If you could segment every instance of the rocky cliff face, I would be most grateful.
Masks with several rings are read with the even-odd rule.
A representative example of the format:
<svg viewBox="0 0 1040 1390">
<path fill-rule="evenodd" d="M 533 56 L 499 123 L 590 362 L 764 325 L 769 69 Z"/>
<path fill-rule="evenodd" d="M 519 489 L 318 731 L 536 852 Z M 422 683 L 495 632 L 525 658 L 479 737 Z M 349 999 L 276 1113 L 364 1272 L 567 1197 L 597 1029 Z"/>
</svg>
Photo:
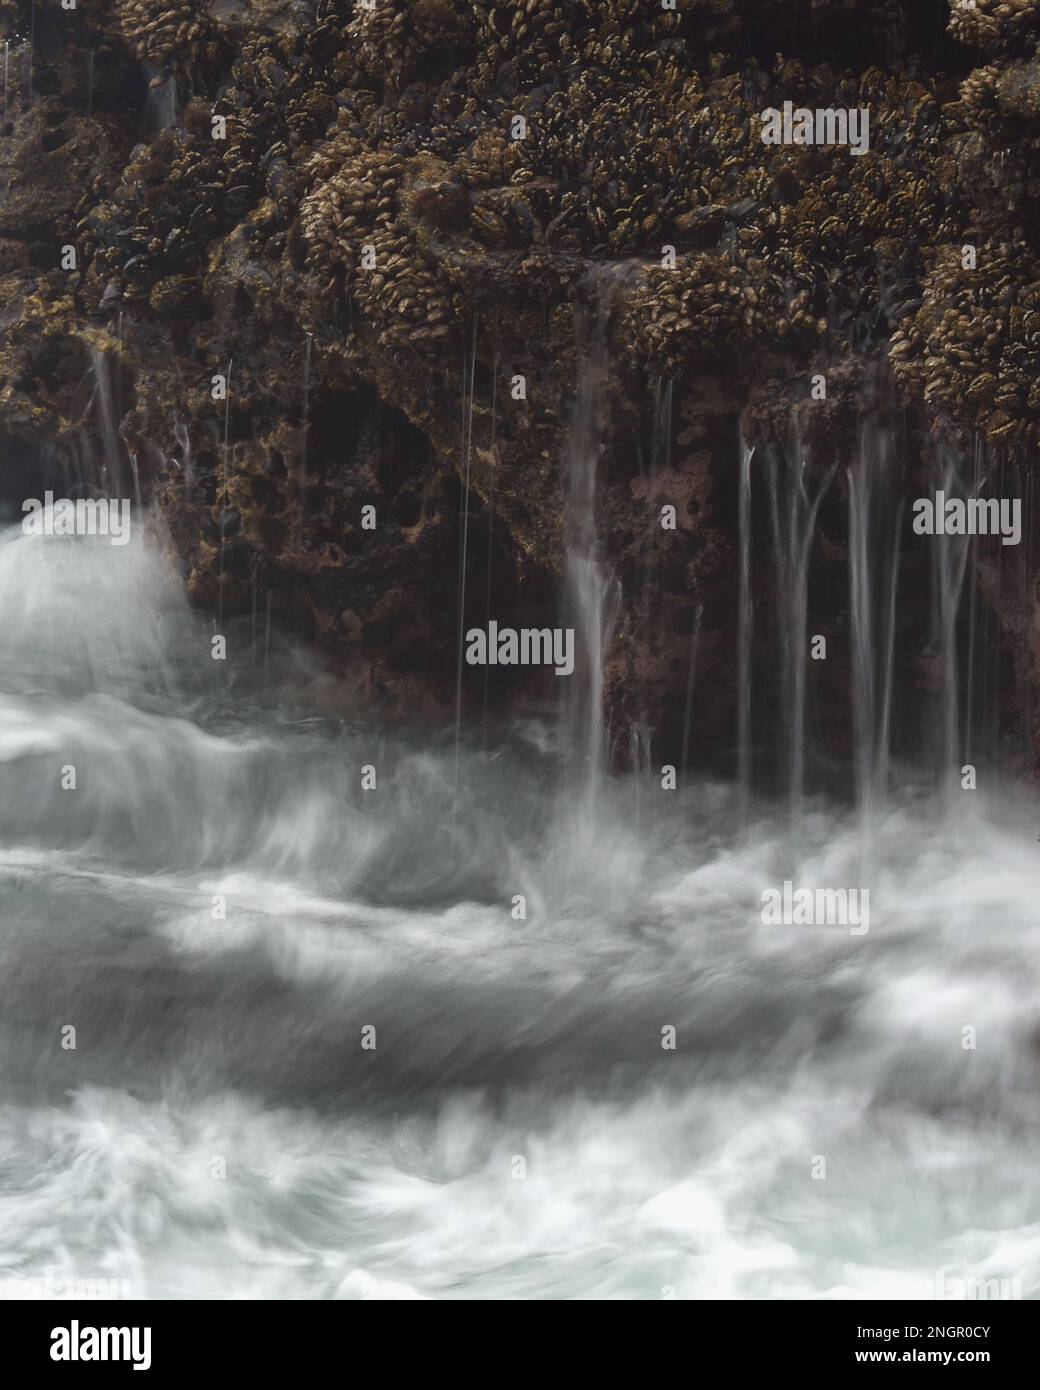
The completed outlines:
<svg viewBox="0 0 1040 1390">
<path fill-rule="evenodd" d="M 619 760 L 628 756 L 627 728 L 644 729 L 656 756 L 709 758 L 734 746 L 739 438 L 756 444 L 759 467 L 777 468 L 794 419 L 810 475 L 838 468 L 813 541 L 812 631 L 831 633 L 833 654 L 813 696 L 837 757 L 849 735 L 847 460 L 867 416 L 884 413 L 906 458 L 899 485 L 914 492 L 941 440 L 1031 498 L 1030 469 L 1040 430 L 1040 224 L 1037 217 L 1040 3 L 917 3 L 890 0 L 540 0 L 111 1 L 70 8 L 4 1 L 5 101 L 0 157 L 0 431 L 8 502 L 49 479 L 137 482 L 164 509 L 195 600 L 224 615 L 271 611 L 325 648 L 351 684 L 388 716 L 435 712 L 453 699 L 461 569 L 468 620 L 544 624 L 555 601 L 564 540 L 561 466 L 583 352 L 574 324 L 591 262 L 633 262 L 608 323 L 612 351 L 598 524 L 623 593 L 606 683 Z M 1040 676 L 1040 604 L 1030 544 L 1011 570 L 993 547 L 979 547 L 973 563 L 1005 678 L 997 702 L 1000 727 L 1025 731 L 1008 760 L 1028 768 L 1039 744 L 1030 695 Z M 870 148 L 762 144 L 760 112 L 794 106 L 870 110 Z M 900 613 L 902 685 L 925 693 L 938 680 L 923 611 Z M 464 671 L 466 700 L 494 708 L 547 698 L 551 681 Z M 757 592 L 771 587 L 766 540 L 750 556 Z M 775 654 L 760 623 L 759 683 Z M 666 505 L 677 508 L 674 531 L 659 524 Z"/>
</svg>

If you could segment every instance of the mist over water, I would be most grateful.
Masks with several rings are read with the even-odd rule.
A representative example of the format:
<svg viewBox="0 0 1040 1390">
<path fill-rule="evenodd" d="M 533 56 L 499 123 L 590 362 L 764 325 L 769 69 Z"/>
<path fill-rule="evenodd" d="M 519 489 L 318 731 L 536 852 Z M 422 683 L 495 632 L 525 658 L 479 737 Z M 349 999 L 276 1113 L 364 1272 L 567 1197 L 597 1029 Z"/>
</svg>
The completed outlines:
<svg viewBox="0 0 1040 1390">
<path fill-rule="evenodd" d="M 603 777 L 594 800 L 565 773 L 559 728 L 522 724 L 485 752 L 464 732 L 456 806 L 453 731 L 419 737 L 314 716 L 303 696 L 316 671 L 276 637 L 269 684 L 232 631 L 227 663 L 210 660 L 210 629 L 190 612 L 158 542 L 136 527 L 130 544 L 25 537 L 17 527 L 0 539 L 0 1016 L 4 1100 L 0 1115 L 2 1279 L 125 1278 L 134 1297 L 407 1298 L 920 1297 L 937 1277 L 1020 1280 L 1022 1298 L 1040 1293 L 1040 1176 L 1032 1162 L 1040 1117 L 1040 938 L 1036 932 L 1037 817 L 1010 788 L 964 796 L 951 808 L 911 781 L 870 806 L 870 931 L 762 923 L 763 888 L 862 883 L 865 828 L 857 809 L 805 795 L 797 822 L 785 801 L 744 805 L 743 788 L 693 779 L 665 794 L 656 775 Z M 378 769 L 377 790 L 360 790 L 364 764 Z M 76 1027 L 76 1050 L 62 1050 L 64 1026 Z M 376 1051 L 360 1047 L 367 1025 L 376 1027 Z M 966 1024 L 978 1032 L 975 1050 L 961 1048 Z M 522 893 L 527 920 L 510 913 Z"/>
</svg>

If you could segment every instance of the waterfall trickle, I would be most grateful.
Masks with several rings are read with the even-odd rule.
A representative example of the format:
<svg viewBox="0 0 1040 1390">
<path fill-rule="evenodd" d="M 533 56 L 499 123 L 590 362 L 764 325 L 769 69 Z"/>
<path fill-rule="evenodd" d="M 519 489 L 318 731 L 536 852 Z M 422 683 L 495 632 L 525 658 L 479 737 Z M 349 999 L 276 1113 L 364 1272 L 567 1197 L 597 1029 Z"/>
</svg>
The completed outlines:
<svg viewBox="0 0 1040 1390">
<path fill-rule="evenodd" d="M 610 315 L 619 289 L 632 272 L 632 262 L 596 265 L 581 285 L 577 321 L 578 382 L 576 399 L 565 460 L 565 503 L 564 522 L 566 553 L 564 622 L 575 630 L 575 664 L 567 710 L 571 748 L 579 758 L 584 812 L 592 817 L 600 781 L 608 762 L 603 690 L 605 661 L 617 610 L 617 585 L 599 541 L 596 519 L 597 475 L 606 421 L 610 357 L 608 335 Z"/>
<path fill-rule="evenodd" d="M 1036 525 L 1035 498 L 1035 472 L 1031 470 L 1022 483 L 1023 499 L 1024 533 L 1018 561 L 1018 582 L 1019 604 L 1025 617 L 1019 628 L 1017 670 L 1019 674 L 1020 710 L 1018 743 L 1022 769 L 1033 769 L 1035 756 L 1035 686 L 1027 674 L 1033 665 L 1032 655 L 1035 650 L 1033 634 L 1040 629 L 1033 579 L 1035 573 L 1034 534 Z"/>
<path fill-rule="evenodd" d="M 228 362 L 225 386 L 226 390 L 223 431 L 222 472 L 220 507 L 220 536 L 218 586 L 218 613 L 217 624 L 219 632 L 223 625 L 223 614 L 226 525 L 228 496 L 228 458 L 231 391 L 231 374 L 234 360 L 229 358 Z"/>
<path fill-rule="evenodd" d="M 489 456 L 491 461 L 487 507 L 486 581 L 485 586 L 485 613 L 490 616 L 492 609 L 492 593 L 495 511 L 495 461 L 497 418 L 497 391 L 498 357 L 496 350 L 493 359 L 490 422 Z M 482 738 L 486 746 L 488 727 L 488 689 L 489 667 L 485 666 L 484 672 L 482 716 Z"/>
<path fill-rule="evenodd" d="M 751 465 L 755 450 L 740 440 L 739 521 L 739 589 L 737 709 L 738 739 L 738 779 L 741 802 L 742 820 L 746 822 L 750 798 L 752 774 L 751 735 L 751 649 L 754 618 L 751 579 Z"/>
<path fill-rule="evenodd" d="M 1029 1297 L 1040 1291 L 1034 1232 L 1040 1186 L 1021 1156 L 1036 1119 L 1035 802 L 986 777 L 962 818 L 944 817 L 929 787 L 897 786 L 864 856 L 858 815 L 822 794 L 794 829 L 786 807 L 763 802 L 742 826 L 729 788 L 704 778 L 668 791 L 651 767 L 650 725 L 636 718 L 627 731 L 630 768 L 596 785 L 595 820 L 574 814 L 546 724 L 495 725 L 486 752 L 466 737 L 454 769 L 450 740 L 380 725 L 346 701 L 323 713 L 326 685 L 305 679 L 313 659 L 272 628 L 271 579 L 255 590 L 255 632 L 229 623 L 228 673 L 214 669 L 204 618 L 192 613 L 166 538 L 137 527 L 125 546 L 100 535 L 31 536 L 19 524 L 0 534 L 0 879 L 6 969 L 0 972 L 0 1051 L 5 1061 L 0 1130 L 6 1278 L 102 1270 L 133 1277 L 143 1296 L 333 1298 L 371 1281 L 431 1298 L 658 1298 L 665 1281 L 692 1297 L 891 1296 L 945 1269 L 1010 1272 Z M 856 638 L 881 664 L 860 705 L 871 705 L 872 757 L 887 747 L 883 712 L 896 505 L 887 501 L 886 440 L 869 426 L 852 464 Z M 836 1224 L 806 1180 L 808 1152 L 853 1162 L 853 1220 Z M 813 595 L 847 605 L 835 507 L 817 529 Z M 686 681 L 686 741 L 696 671 L 717 672 L 717 610 L 697 592 Z M 787 612 L 763 557 L 754 615 L 756 642 Z M 245 1174 L 218 1215 L 205 1174 L 218 1151 Z M 763 904 L 794 881 L 820 913 L 768 921 Z M 528 1178 L 538 1204 L 502 1198 L 512 1154 L 534 1152 Z M 993 541 L 979 559 L 1011 598 L 1020 561 Z M 74 1076 L 56 1034 L 73 994 L 83 1027 Z M 581 400 L 593 470 L 607 414 L 604 393 Z M 822 474 L 818 470 L 794 535 L 800 565 Z M 926 572 L 932 538 L 917 544 L 903 521 L 904 562 Z M 366 1018 L 379 1025 L 379 1071 L 357 1039 Z M 788 471 L 777 482 L 777 528 L 788 545 Z M 587 558 L 609 603 L 610 576 L 586 528 Z M 923 1206 L 908 1153 L 930 1169 L 930 1202 Z M 470 445 L 474 367 L 467 358 L 464 440 Z M 964 1019 L 982 1023 L 977 1053 L 963 1050 Z M 357 774 L 369 762 L 379 781 L 372 795 Z M 606 644 L 583 656 L 603 672 Z M 546 1241 L 546 1195 L 557 1204 Z"/>
<path fill-rule="evenodd" d="M 792 415 L 792 438 L 783 455 L 782 464 L 769 472 L 771 517 L 777 563 L 777 593 L 781 646 L 782 704 L 786 734 L 786 774 L 790 806 L 795 815 L 800 813 L 803 800 L 806 746 L 806 718 L 808 586 L 815 527 L 819 509 L 836 471 L 836 461 L 821 473 L 811 472 L 798 412 Z"/>
<path fill-rule="evenodd" d="M 703 605 L 697 604 L 692 635 L 684 704 L 683 733 L 680 768 L 685 772 L 687 768 L 689 756 L 689 745 L 693 699 L 696 676 L 697 659 L 703 614 Z"/>
<path fill-rule="evenodd" d="M 872 415 L 861 424 L 856 458 L 847 471 L 849 511 L 849 563 L 854 776 L 858 803 L 866 826 L 887 791 L 890 749 L 897 593 L 904 505 L 901 490 L 901 470 L 891 433 Z"/>
<path fill-rule="evenodd" d="M 264 683 L 266 687 L 269 683 L 270 675 L 270 646 L 271 626 L 272 592 L 268 590 L 266 598 L 265 633 L 264 640 Z"/>
<path fill-rule="evenodd" d="M 473 428 L 473 408 L 476 372 L 478 317 L 474 315 L 471 348 L 468 357 L 464 349 L 462 363 L 462 397 L 461 452 L 463 487 L 458 577 L 457 663 L 456 668 L 454 764 L 452 811 L 452 827 L 454 832 L 458 810 L 460 782 L 462 719 L 462 683 L 465 628 L 465 605 L 468 559 Z"/>
<path fill-rule="evenodd" d="M 950 534 L 944 531 L 931 538 L 934 581 L 934 620 L 941 657 L 940 738 L 938 753 L 938 777 L 947 789 L 952 788 L 956 771 L 961 766 L 960 673 L 958 626 L 961 599 L 971 548 L 971 538 L 966 535 Z M 964 477 L 964 461 L 960 454 L 950 448 L 942 448 L 934 468 L 935 486 L 946 497 L 962 497 L 979 489 L 982 476 L 977 473 L 973 486 L 969 488 Z"/>
<path fill-rule="evenodd" d="M 181 453 L 181 469 L 186 497 L 191 495 L 194 483 L 194 469 L 193 454 L 190 435 L 187 424 L 183 422 L 176 422 L 173 427 L 173 433 Z"/>
<path fill-rule="evenodd" d="M 108 497 L 120 497 L 124 495 L 124 481 L 122 461 L 122 446 L 118 432 L 117 409 L 107 354 L 98 346 L 90 344 L 89 354 L 94 381 L 94 390 L 91 402 L 91 411 L 99 434 L 103 452 L 99 469 L 100 475 L 97 481 Z"/>
<path fill-rule="evenodd" d="M 670 470 L 672 465 L 672 424 L 674 393 L 674 377 L 658 378 L 655 386 L 653 416 L 653 430 L 650 461 L 652 470 Z"/>
<path fill-rule="evenodd" d="M 158 132 L 174 129 L 180 124 L 180 116 L 176 80 L 159 72 L 151 64 L 145 64 L 144 68 L 148 83 L 145 113 L 145 124 L 148 129 Z"/>
<path fill-rule="evenodd" d="M 958 636 L 962 644 L 962 696 L 958 707 L 962 733 L 958 759 L 962 764 L 995 766 L 1004 763 L 1028 774 L 1034 767 L 1034 686 L 1031 678 L 1033 633 L 1037 630 L 1037 612 L 1033 586 L 1035 521 L 1033 475 L 1018 462 L 1002 457 L 991 460 L 981 442 L 976 442 L 974 462 L 975 489 L 980 505 L 1001 498 L 1021 500 L 1021 533 L 1018 543 L 1004 546 L 977 534 L 966 539 L 969 551 L 961 605 L 967 609 L 967 617 L 958 621 Z M 1001 676 L 1010 676 L 1014 687 L 1009 692 Z"/>
</svg>

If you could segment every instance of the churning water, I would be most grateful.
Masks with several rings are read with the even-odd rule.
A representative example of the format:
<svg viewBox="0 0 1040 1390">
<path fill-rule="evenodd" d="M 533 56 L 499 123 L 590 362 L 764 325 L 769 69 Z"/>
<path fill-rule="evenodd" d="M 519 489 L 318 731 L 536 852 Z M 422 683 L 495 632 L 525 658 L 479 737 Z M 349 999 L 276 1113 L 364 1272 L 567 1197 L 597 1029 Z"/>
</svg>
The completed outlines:
<svg viewBox="0 0 1040 1390">
<path fill-rule="evenodd" d="M 132 1297 L 703 1298 L 915 1296 L 945 1277 L 1018 1280 L 1023 1298 L 1040 1294 L 1040 936 L 1036 924 L 1037 823 L 1011 796 L 966 795 L 952 816 L 918 788 L 891 795 L 872 815 L 870 929 L 762 924 L 761 890 L 782 884 L 860 884 L 863 817 L 807 797 L 795 830 L 786 803 L 742 814 L 740 788 L 704 783 L 661 792 L 658 777 L 605 779 L 590 819 L 586 788 L 563 776 L 553 731 L 527 724 L 486 753 L 463 745 L 453 829 L 454 737 L 416 739 L 308 714 L 308 693 L 322 677 L 275 640 L 268 686 L 258 679 L 248 634 L 230 631 L 227 663 L 210 660 L 210 632 L 190 612 L 155 543 L 29 538 L 14 530 L 0 541 L 0 898 L 2 902 L 0 1177 L 0 1270 L 8 1293 L 41 1277 L 127 1280 Z M 376 768 L 377 788 L 361 791 L 364 766 Z"/>
</svg>

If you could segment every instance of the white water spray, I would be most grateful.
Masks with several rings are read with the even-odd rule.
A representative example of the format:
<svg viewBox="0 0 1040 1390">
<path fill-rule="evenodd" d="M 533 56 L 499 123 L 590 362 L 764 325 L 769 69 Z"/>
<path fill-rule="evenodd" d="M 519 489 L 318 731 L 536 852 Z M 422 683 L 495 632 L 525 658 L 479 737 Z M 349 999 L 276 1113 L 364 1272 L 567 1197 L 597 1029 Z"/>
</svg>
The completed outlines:
<svg viewBox="0 0 1040 1390">
<path fill-rule="evenodd" d="M 586 819 L 591 821 L 607 760 L 607 735 L 604 708 L 605 662 L 616 616 L 617 586 L 599 540 L 597 521 L 597 477 L 608 405 L 610 354 L 608 328 L 616 296 L 633 271 L 631 262 L 596 265 L 580 286 L 577 325 L 578 382 L 577 394 L 565 459 L 564 523 L 566 554 L 564 621 L 575 629 L 576 661 L 568 697 L 569 746 L 579 761 L 578 780 L 583 790 L 581 802 Z"/>
</svg>

